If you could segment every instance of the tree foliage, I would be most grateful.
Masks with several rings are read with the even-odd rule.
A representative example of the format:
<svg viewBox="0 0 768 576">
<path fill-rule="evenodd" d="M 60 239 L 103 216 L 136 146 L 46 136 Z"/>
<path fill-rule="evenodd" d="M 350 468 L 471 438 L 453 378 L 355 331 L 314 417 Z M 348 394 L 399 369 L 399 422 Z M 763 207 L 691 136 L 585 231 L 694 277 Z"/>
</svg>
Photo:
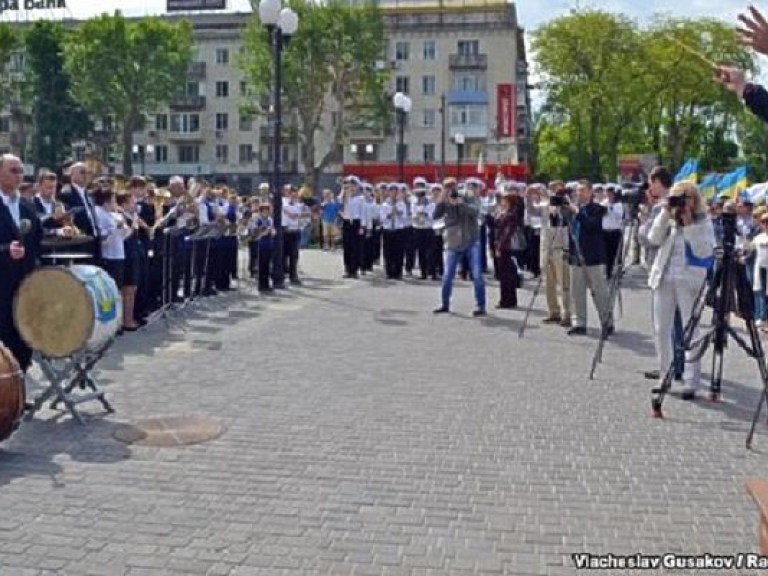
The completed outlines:
<svg viewBox="0 0 768 576">
<path fill-rule="evenodd" d="M 706 168 L 717 169 L 730 164 L 737 151 L 731 128 L 743 105 L 712 81 L 712 68 L 701 59 L 694 56 L 682 44 L 716 62 L 727 62 L 751 70 L 755 67 L 753 59 L 739 44 L 733 29 L 723 22 L 713 19 L 681 20 L 657 19 L 644 29 L 623 15 L 586 9 L 552 20 L 534 33 L 533 47 L 546 91 L 542 122 L 547 131 L 539 137 L 538 170 L 564 177 L 588 176 L 595 179 L 613 178 L 616 174 L 618 156 L 624 153 L 654 152 L 674 170 L 689 156 L 700 156 Z"/>
<path fill-rule="evenodd" d="M 383 19 L 374 2 L 352 4 L 338 0 L 318 4 L 307 0 L 291 0 L 289 4 L 299 15 L 298 31 L 283 52 L 283 91 L 284 115 L 293 126 L 302 150 L 302 160 L 309 185 L 314 187 L 319 175 L 328 164 L 337 159 L 352 124 L 365 122 L 376 127 L 385 122 L 391 110 L 385 92 L 388 72 L 376 66 L 382 60 L 386 47 Z M 258 98 L 254 106 L 258 113 L 267 114 L 270 106 L 258 106 L 267 101 L 273 85 L 272 56 L 268 34 L 256 15 L 245 32 L 245 49 L 240 63 Z M 329 122 L 331 113 L 335 113 L 336 123 Z"/>
<path fill-rule="evenodd" d="M 132 174 L 132 151 L 134 131 L 142 127 L 146 114 L 169 102 L 183 91 L 192 53 L 192 27 L 186 20 L 175 23 L 158 18 L 145 18 L 129 22 L 117 11 L 114 15 L 104 15 L 87 21 L 73 34 L 66 39 L 66 67 L 71 75 L 75 97 L 92 113 L 103 117 L 112 116 L 121 130 L 123 170 L 126 175 Z"/>
<path fill-rule="evenodd" d="M 60 24 L 49 21 L 39 20 L 34 23 L 26 33 L 24 41 L 27 59 L 27 93 L 31 95 L 33 124 L 35 128 L 32 146 L 32 160 L 38 167 L 45 166 L 52 168 L 61 163 L 70 153 L 73 140 L 86 137 L 91 129 L 88 114 L 72 97 L 70 77 L 64 68 L 64 56 L 63 51 L 65 32 Z"/>
</svg>

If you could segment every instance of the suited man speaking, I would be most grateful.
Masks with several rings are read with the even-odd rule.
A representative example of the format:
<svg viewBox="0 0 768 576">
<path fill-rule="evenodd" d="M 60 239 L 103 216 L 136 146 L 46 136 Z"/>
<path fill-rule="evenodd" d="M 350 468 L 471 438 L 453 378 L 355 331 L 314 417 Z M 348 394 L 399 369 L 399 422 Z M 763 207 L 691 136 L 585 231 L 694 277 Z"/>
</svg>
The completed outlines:
<svg viewBox="0 0 768 576">
<path fill-rule="evenodd" d="M 11 351 L 25 372 L 31 363 L 32 352 L 20 337 L 13 320 L 13 302 L 15 294 L 24 277 L 32 271 L 36 264 L 43 232 L 34 204 L 30 201 L 21 197 L 18 189 L 23 180 L 24 168 L 20 158 L 7 154 L 0 156 L 0 339 Z"/>
<path fill-rule="evenodd" d="M 86 235 L 94 239 L 88 251 L 93 257 L 94 263 L 98 264 L 101 254 L 101 242 L 97 240 L 99 236 L 96 224 L 95 206 L 86 191 L 90 178 L 91 173 L 85 163 L 77 162 L 69 168 L 70 184 L 64 186 L 59 194 L 58 198 L 72 215 L 75 226 Z"/>
</svg>

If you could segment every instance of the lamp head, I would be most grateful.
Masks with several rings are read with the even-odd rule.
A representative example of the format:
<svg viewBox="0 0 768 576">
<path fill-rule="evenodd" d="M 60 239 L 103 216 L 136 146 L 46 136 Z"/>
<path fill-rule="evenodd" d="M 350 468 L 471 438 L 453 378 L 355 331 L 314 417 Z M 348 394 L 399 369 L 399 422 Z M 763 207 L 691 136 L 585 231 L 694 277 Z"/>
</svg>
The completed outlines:
<svg viewBox="0 0 768 576">
<path fill-rule="evenodd" d="M 288 36 L 292 36 L 297 32 L 299 20 L 297 13 L 290 8 L 283 8 L 279 13 L 278 24 L 283 34 Z"/>
<path fill-rule="evenodd" d="M 260 20 L 262 24 L 270 26 L 277 25 L 281 10 L 281 0 L 261 0 L 258 8 Z"/>
</svg>

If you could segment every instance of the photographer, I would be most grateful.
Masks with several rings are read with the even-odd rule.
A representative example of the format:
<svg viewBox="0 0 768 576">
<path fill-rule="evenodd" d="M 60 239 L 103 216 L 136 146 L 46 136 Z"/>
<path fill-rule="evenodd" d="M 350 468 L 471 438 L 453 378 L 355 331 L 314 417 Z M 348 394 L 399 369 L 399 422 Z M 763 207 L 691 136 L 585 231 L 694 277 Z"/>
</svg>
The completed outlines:
<svg viewBox="0 0 768 576">
<path fill-rule="evenodd" d="M 486 315 L 486 294 L 481 260 L 479 230 L 479 211 L 477 207 L 466 203 L 461 199 L 457 189 L 451 187 L 447 187 L 434 211 L 434 220 L 445 219 L 444 236 L 445 267 L 442 283 L 442 306 L 434 310 L 435 314 L 448 313 L 450 309 L 450 303 L 453 283 L 460 258 L 465 258 L 469 261 L 474 285 L 474 293 L 477 306 L 472 315 L 476 317 Z"/>
<path fill-rule="evenodd" d="M 572 320 L 568 335 L 585 335 L 587 331 L 587 288 L 591 287 L 593 302 L 599 314 L 602 329 L 609 335 L 613 332 L 613 319 L 608 288 L 605 275 L 606 252 L 602 222 L 606 212 L 606 208 L 595 202 L 591 185 L 587 180 L 581 180 L 577 187 L 577 204 L 569 204 L 566 216 L 570 223 L 573 245 L 569 253 L 569 259 L 571 278 Z"/>
<path fill-rule="evenodd" d="M 555 181 L 550 184 L 551 194 L 548 198 L 546 189 L 542 186 L 530 186 L 526 193 L 526 212 L 528 216 L 540 218 L 541 227 L 540 262 L 545 279 L 546 300 L 549 314 L 542 322 L 546 324 L 559 324 L 564 327 L 570 327 L 570 274 L 565 258 L 569 243 L 567 224 L 563 216 L 563 209 L 568 203 L 567 191 L 563 182 Z"/>
<path fill-rule="evenodd" d="M 606 209 L 606 213 L 603 218 L 602 225 L 604 233 L 606 252 L 606 275 L 609 280 L 613 273 L 613 268 L 621 246 L 624 220 L 624 206 L 620 200 L 616 190 L 612 184 L 606 187 L 605 199 L 601 203 Z"/>
<path fill-rule="evenodd" d="M 707 275 L 707 269 L 701 262 L 713 255 L 715 244 L 713 225 L 707 214 L 705 205 L 695 185 L 684 181 L 674 186 L 668 202 L 664 203 L 652 221 L 647 237 L 650 244 L 658 249 L 650 273 L 648 283 L 653 292 L 653 314 L 656 342 L 659 358 L 659 379 L 663 379 L 673 359 L 673 344 L 672 335 L 676 308 L 679 308 L 682 318 L 686 321 L 691 317 L 693 306 Z M 695 353 L 686 352 L 686 363 L 684 369 L 684 388 L 682 392 L 683 399 L 692 400 L 700 383 L 700 360 L 695 360 Z"/>
</svg>

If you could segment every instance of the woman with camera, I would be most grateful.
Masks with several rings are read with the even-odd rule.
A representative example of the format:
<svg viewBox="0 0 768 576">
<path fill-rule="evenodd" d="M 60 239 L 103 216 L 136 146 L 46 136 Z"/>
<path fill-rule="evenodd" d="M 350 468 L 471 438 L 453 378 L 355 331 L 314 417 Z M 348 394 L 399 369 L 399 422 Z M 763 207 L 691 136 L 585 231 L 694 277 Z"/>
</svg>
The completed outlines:
<svg viewBox="0 0 768 576">
<path fill-rule="evenodd" d="M 684 324 L 691 316 L 693 307 L 703 285 L 706 281 L 708 269 L 711 263 L 715 245 L 714 229 L 701 196 L 696 186 L 687 181 L 674 186 L 666 203 L 653 220 L 648 233 L 648 243 L 659 248 L 652 265 L 648 282 L 653 292 L 653 309 L 656 343 L 659 354 L 659 378 L 663 379 L 673 359 L 672 333 L 676 308 L 679 308 Z M 692 400 L 700 383 L 700 360 L 692 361 L 695 354 L 686 351 L 683 399 Z"/>
</svg>

